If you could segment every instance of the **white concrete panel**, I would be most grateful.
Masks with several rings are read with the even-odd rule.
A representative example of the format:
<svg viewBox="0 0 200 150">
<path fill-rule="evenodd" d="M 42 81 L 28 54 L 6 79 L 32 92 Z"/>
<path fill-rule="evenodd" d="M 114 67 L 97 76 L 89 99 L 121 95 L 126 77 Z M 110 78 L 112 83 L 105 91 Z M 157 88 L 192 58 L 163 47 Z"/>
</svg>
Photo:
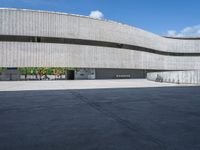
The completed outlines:
<svg viewBox="0 0 200 150">
<path fill-rule="evenodd" d="M 152 81 L 163 82 L 169 83 L 186 84 L 200 84 L 200 71 L 198 70 L 194 70 L 196 71 L 176 71 L 160 72 L 148 73 L 147 75 L 147 79 Z"/>
<path fill-rule="evenodd" d="M 59 37 L 81 39 L 88 39 L 92 40 L 114 42 L 121 43 L 140 46 L 154 49 L 162 51 L 175 52 L 200 52 L 200 40 L 190 40 L 170 39 L 159 36 L 145 31 L 137 28 L 111 21 L 103 20 L 99 20 L 87 17 L 82 16 L 59 13 L 48 12 L 42 11 L 22 10 L 18 9 L 0 9 L 0 34 L 13 35 L 25 35 L 36 36 Z"/>
<path fill-rule="evenodd" d="M 34 36 L 55 37 L 64 38 L 85 39 L 101 41 L 114 42 L 146 47 L 161 51 L 172 52 L 200 53 L 200 40 L 182 40 L 165 38 L 142 30 L 137 28 L 110 21 L 93 19 L 88 17 L 67 14 L 41 11 L 24 10 L 14 9 L 0 9 L 0 35 L 21 35 Z M 42 43 L 4 42 L 0 42 L 0 67 L 59 67 L 93 68 L 113 68 L 136 69 L 174 70 L 185 70 L 200 69 L 200 56 L 189 56 L 185 57 L 179 56 L 169 56 L 137 51 L 125 49 L 112 48 L 80 45 L 58 44 Z"/>
<path fill-rule="evenodd" d="M 200 69 L 200 57 L 183 57 L 171 56 L 159 55 L 151 53 L 124 49 L 113 48 L 90 46 L 77 45 L 67 44 L 57 44 L 41 43 L 5 42 L 0 42 L 0 59 L 1 57 L 0 64 L 1 67 L 65 67 L 88 68 L 113 68 L 136 69 L 144 69 L 167 70 L 183 70 Z"/>
</svg>

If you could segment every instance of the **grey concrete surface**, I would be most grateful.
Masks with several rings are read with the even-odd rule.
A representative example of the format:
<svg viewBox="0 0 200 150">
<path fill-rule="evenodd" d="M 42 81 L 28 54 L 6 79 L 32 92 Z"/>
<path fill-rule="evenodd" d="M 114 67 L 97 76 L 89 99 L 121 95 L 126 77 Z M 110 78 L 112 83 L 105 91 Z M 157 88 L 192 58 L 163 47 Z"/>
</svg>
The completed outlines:
<svg viewBox="0 0 200 150">
<path fill-rule="evenodd" d="M 112 79 L 114 80 L 76 80 L 72 81 L 68 80 L 56 81 L 0 81 L 0 91 L 15 91 L 34 90 L 56 90 L 79 89 L 90 89 L 119 88 L 134 88 L 153 87 L 160 87 L 177 86 L 176 84 L 164 83 L 157 83 L 153 81 L 149 81 L 145 79 L 126 79 L 116 80 Z M 187 85 L 179 85 L 182 86 L 189 86 Z"/>
<path fill-rule="evenodd" d="M 165 52 L 200 53 L 200 40 L 185 40 L 165 38 L 143 30 L 141 29 L 118 23 L 111 21 L 92 19 L 93 18 L 67 14 L 42 11 L 25 10 L 17 9 L 0 9 L 0 35 L 18 35 L 42 37 L 51 37 L 66 38 L 90 40 L 112 42 L 122 44 L 127 44 L 149 48 Z M 0 41 L 0 67 L 61 67 L 84 68 L 93 68 L 138 69 L 169 70 L 183 70 L 200 69 L 200 56 L 172 56 L 160 55 L 153 53 L 131 50 L 120 48 L 116 48 L 96 46 L 50 43 L 26 42 L 16 42 Z"/>
<path fill-rule="evenodd" d="M 131 88 L 90 89 L 58 90 L 18 91 L 0 91 L 0 150 L 78 150 L 200 150 L 200 92 L 200 87 L 195 87 L 149 87 L 143 88 L 139 87 Z"/>
<path fill-rule="evenodd" d="M 0 20 L 3 22 L 0 22 L 1 27 L 0 32 L 3 35 L 28 35 L 32 36 L 53 37 L 59 37 L 79 39 L 87 39 L 99 41 L 108 41 L 117 43 L 121 43 L 140 46 L 144 46 L 150 48 L 163 51 L 172 52 L 193 52 L 195 53 L 200 51 L 200 40 L 185 40 L 165 38 L 160 36 L 138 28 L 113 21 L 96 19 L 83 16 L 68 14 L 64 13 L 44 11 L 32 10 L 12 9 L 10 8 L 6 9 L 2 8 L 0 11 Z"/>
<path fill-rule="evenodd" d="M 158 81 L 170 83 L 185 84 L 199 84 L 200 86 L 200 70 L 191 70 L 189 71 L 175 71 L 159 72 L 153 72 L 147 73 L 147 79 L 153 81 Z"/>
</svg>

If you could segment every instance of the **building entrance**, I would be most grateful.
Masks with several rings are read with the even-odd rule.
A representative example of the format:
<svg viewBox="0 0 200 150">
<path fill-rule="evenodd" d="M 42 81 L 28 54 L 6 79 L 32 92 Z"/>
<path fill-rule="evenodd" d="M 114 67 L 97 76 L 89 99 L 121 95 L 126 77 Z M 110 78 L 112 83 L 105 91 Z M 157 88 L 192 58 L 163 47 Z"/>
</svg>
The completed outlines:
<svg viewBox="0 0 200 150">
<path fill-rule="evenodd" d="M 74 70 L 67 70 L 67 80 L 74 80 L 75 72 Z"/>
</svg>

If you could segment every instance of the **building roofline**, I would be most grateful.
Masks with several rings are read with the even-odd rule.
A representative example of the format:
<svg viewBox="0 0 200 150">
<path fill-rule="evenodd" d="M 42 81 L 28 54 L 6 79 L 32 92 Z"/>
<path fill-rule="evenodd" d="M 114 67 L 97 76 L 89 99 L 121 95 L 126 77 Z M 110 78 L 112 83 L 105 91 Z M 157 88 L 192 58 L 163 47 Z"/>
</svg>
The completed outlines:
<svg viewBox="0 0 200 150">
<path fill-rule="evenodd" d="M 67 13 L 63 12 L 50 11 L 44 10 L 37 10 L 29 9 L 13 8 L 4 8 L 0 7 L 0 10 L 6 10 L 21 11 L 27 11 L 32 12 L 47 13 L 52 14 L 63 15 L 72 16 L 86 18 L 100 21 L 104 21 L 108 22 L 115 23 L 122 25 L 131 27 L 136 28 L 138 27 L 136 27 L 122 23 L 115 21 L 103 18 L 104 19 L 93 18 L 89 16 L 82 15 L 76 14 Z"/>
<path fill-rule="evenodd" d="M 172 39 L 185 40 L 200 40 L 200 37 L 172 37 L 168 36 L 164 36 L 162 37 Z"/>
<path fill-rule="evenodd" d="M 87 16 L 77 14 L 73 14 L 62 12 L 51 11 L 43 10 L 36 10 L 30 9 L 14 8 L 4 8 L 0 7 L 0 10 L 6 10 L 21 11 L 35 12 L 42 13 L 55 14 L 60 15 L 64 15 L 78 17 L 91 19 L 95 20 L 100 21 L 111 23 L 113 23 L 124 26 L 126 27 L 135 29 L 145 32 L 152 34 L 156 36 L 158 36 L 162 38 L 163 37 L 159 35 L 145 30 L 138 27 L 134 26 L 119 22 L 113 20 L 105 19 L 106 18 L 100 19 L 94 18 Z"/>
<path fill-rule="evenodd" d="M 200 40 L 200 37 L 177 37 L 163 36 L 147 31 L 138 27 L 137 27 L 130 25 L 115 21 L 103 18 L 103 19 L 92 18 L 92 17 L 76 14 L 72 14 L 63 12 L 50 11 L 44 10 L 37 10 L 29 9 L 13 8 L 1 8 L 0 6 L 0 10 L 5 10 L 22 11 L 35 12 L 42 13 L 55 14 L 60 15 L 64 15 L 78 17 L 92 19 L 94 20 L 106 22 L 113 23 L 124 26 L 135 29 L 148 33 L 153 34 L 151 35 L 157 36 L 163 38 L 171 39 L 180 40 Z"/>
</svg>

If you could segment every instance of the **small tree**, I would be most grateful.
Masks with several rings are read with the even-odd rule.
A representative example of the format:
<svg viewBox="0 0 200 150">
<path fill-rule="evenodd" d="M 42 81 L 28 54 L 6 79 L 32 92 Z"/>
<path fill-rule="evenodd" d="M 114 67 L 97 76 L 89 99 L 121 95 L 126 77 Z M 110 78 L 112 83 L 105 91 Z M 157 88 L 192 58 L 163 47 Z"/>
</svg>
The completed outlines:
<svg viewBox="0 0 200 150">
<path fill-rule="evenodd" d="M 61 79 L 63 74 L 65 74 L 66 70 L 66 68 L 60 68 L 62 67 L 58 68 L 53 68 L 53 73 L 55 76 L 55 80 L 57 76 L 58 77 Z"/>
<path fill-rule="evenodd" d="M 47 74 L 47 68 L 41 68 L 43 67 L 39 68 L 38 69 L 38 73 L 40 77 L 40 80 L 43 78 L 41 77 Z"/>
<path fill-rule="evenodd" d="M 23 68 L 18 68 L 18 70 L 19 70 L 21 74 L 25 76 L 25 81 L 27 78 L 28 70 L 29 69 L 25 67 Z"/>
<path fill-rule="evenodd" d="M 5 72 L 6 68 L 0 67 L 0 75 L 4 70 Z"/>
</svg>

